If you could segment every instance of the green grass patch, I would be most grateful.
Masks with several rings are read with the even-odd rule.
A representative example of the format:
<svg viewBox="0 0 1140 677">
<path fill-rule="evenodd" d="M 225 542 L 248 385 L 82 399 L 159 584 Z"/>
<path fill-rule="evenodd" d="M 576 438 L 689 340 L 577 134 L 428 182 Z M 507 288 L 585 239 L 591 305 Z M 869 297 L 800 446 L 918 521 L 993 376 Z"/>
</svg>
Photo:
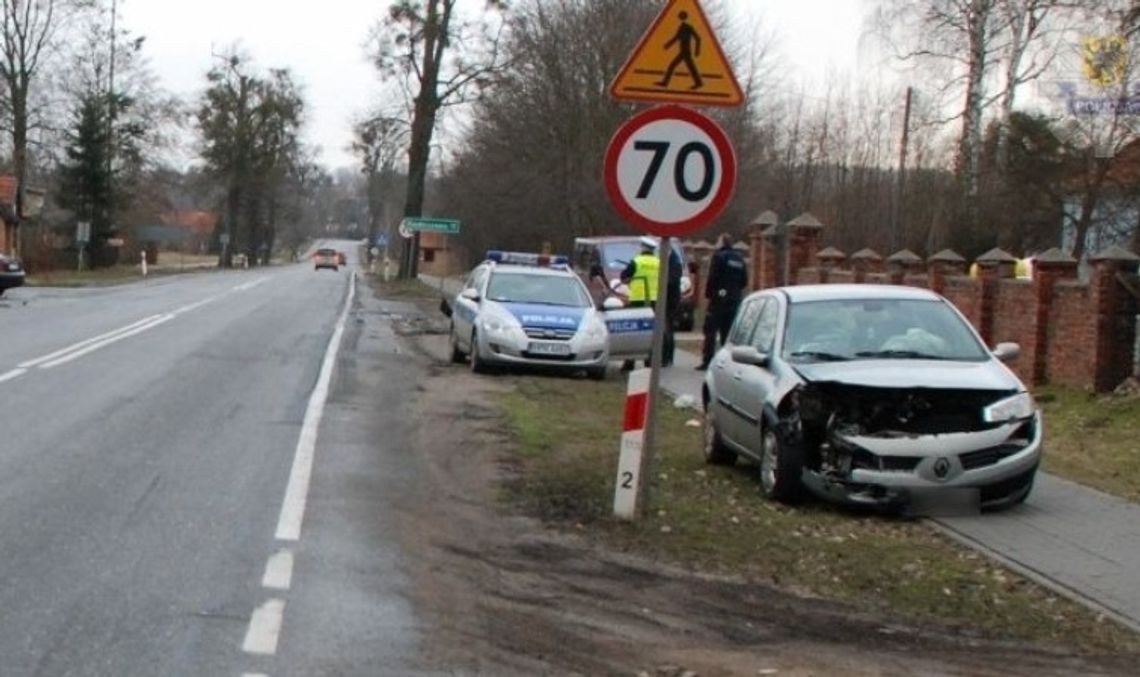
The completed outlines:
<svg viewBox="0 0 1140 677">
<path fill-rule="evenodd" d="M 439 298 L 441 294 L 439 289 L 428 285 L 418 280 L 400 279 L 394 279 L 387 282 L 378 277 L 373 279 L 372 286 L 378 296 L 384 298 L 410 300 Z"/>
<path fill-rule="evenodd" d="M 685 424 L 698 414 L 661 403 L 658 458 L 652 472 L 649 517 L 635 524 L 620 523 L 610 517 L 620 437 L 624 383 L 618 379 L 602 383 L 565 378 L 513 377 L 513 391 L 503 396 L 502 409 L 514 438 L 520 475 L 508 483 L 505 496 L 522 510 L 556 525 L 575 527 L 617 549 L 677 563 L 702 572 L 742 576 L 916 622 L 931 622 L 958 627 L 971 634 L 1054 643 L 1094 653 L 1140 650 L 1140 639 L 1133 633 L 992 563 L 987 559 L 940 536 L 920 522 L 853 513 L 817 503 L 790 508 L 763 499 L 753 466 L 711 467 L 702 462 L 700 428 Z"/>
<path fill-rule="evenodd" d="M 1043 412 L 1045 428 L 1044 470 L 1125 499 L 1140 502 L 1140 397 L 1093 395 L 1076 389 L 1044 388 L 1036 393 Z"/>
</svg>

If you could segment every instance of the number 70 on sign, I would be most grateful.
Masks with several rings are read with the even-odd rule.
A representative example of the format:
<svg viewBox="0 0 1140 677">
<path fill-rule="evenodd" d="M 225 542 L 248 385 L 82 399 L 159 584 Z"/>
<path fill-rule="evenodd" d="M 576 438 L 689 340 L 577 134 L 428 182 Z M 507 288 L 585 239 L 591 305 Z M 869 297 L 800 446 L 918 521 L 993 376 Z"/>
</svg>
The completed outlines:
<svg viewBox="0 0 1140 677">
<path fill-rule="evenodd" d="M 662 106 L 637 115 L 620 128 L 610 143 L 605 162 L 606 187 L 613 205 L 626 220 L 643 231 L 658 236 L 682 236 L 710 225 L 725 208 L 733 193 L 736 181 L 736 163 L 732 146 L 725 133 L 710 119 L 690 109 L 677 106 Z"/>
</svg>

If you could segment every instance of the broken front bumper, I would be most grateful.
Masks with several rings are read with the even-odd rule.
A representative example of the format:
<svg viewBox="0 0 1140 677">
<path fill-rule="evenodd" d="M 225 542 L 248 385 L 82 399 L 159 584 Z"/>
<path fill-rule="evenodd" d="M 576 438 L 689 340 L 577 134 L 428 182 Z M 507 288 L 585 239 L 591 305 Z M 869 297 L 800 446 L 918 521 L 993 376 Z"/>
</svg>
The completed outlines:
<svg viewBox="0 0 1140 677">
<path fill-rule="evenodd" d="M 912 493 L 928 495 L 932 492 L 975 489 L 983 491 L 982 503 L 999 501 L 1003 497 L 989 496 L 985 488 L 1001 488 L 1022 478 L 1031 477 L 1040 462 L 1042 438 L 1040 414 L 1036 413 L 1030 419 L 1012 422 L 985 431 L 902 437 L 838 436 L 836 441 L 851 450 L 854 465 L 843 476 L 805 477 L 808 486 L 829 498 L 859 503 L 884 505 L 906 502 Z M 1020 485 L 1009 487 L 1014 494 L 1019 490 Z"/>
</svg>

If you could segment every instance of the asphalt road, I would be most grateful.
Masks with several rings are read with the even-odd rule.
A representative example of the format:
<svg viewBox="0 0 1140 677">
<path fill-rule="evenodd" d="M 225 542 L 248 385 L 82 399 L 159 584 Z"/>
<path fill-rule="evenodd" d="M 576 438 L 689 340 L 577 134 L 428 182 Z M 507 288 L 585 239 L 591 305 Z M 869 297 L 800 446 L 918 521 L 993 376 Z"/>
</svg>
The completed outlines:
<svg viewBox="0 0 1140 677">
<path fill-rule="evenodd" d="M 0 305 L 0 675 L 402 675 L 418 641 L 417 621 L 404 599 L 399 553 L 383 516 L 385 491 L 399 491 L 403 390 L 418 368 L 394 353 L 394 341 L 379 322 L 365 334 L 359 300 L 345 308 L 354 287 L 352 271 L 317 271 L 301 266 L 179 276 L 100 290 L 11 290 Z M 355 258 L 354 243 L 334 243 Z"/>
</svg>

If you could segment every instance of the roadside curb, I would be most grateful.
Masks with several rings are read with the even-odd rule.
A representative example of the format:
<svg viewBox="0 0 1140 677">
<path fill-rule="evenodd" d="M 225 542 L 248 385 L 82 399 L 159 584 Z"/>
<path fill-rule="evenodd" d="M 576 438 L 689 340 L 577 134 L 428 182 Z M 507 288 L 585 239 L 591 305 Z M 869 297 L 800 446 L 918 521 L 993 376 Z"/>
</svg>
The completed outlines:
<svg viewBox="0 0 1140 677">
<path fill-rule="evenodd" d="M 1039 571 L 999 553 L 986 545 L 933 518 L 926 518 L 921 521 L 943 535 L 997 562 L 1030 580 L 1068 599 L 1107 617 L 1135 632 L 1140 633 L 1140 622 L 1095 600 Z"/>
</svg>

